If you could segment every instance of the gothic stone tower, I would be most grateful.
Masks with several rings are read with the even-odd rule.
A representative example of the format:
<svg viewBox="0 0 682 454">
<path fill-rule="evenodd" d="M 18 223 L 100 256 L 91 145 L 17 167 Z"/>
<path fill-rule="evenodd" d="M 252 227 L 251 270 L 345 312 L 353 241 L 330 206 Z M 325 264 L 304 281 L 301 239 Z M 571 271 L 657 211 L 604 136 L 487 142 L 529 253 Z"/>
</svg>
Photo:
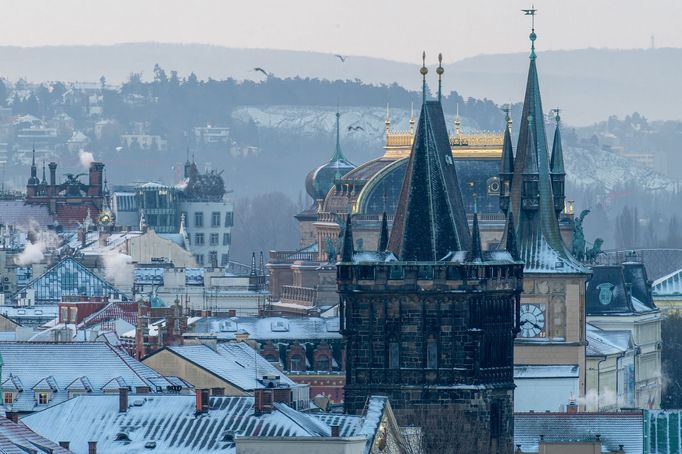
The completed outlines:
<svg viewBox="0 0 682 454">
<path fill-rule="evenodd" d="M 477 215 L 470 235 L 454 166 L 440 100 L 424 102 L 401 194 L 399 206 L 388 243 L 388 251 L 354 253 L 350 215 L 346 223 L 341 259 L 337 268 L 341 310 L 341 325 L 347 345 L 345 411 L 361 414 L 369 395 L 380 394 L 388 396 L 400 424 L 422 427 L 427 452 L 472 452 L 513 453 L 513 343 L 518 323 L 523 264 L 516 259 L 515 234 L 507 235 L 507 251 L 482 252 Z"/>
</svg>

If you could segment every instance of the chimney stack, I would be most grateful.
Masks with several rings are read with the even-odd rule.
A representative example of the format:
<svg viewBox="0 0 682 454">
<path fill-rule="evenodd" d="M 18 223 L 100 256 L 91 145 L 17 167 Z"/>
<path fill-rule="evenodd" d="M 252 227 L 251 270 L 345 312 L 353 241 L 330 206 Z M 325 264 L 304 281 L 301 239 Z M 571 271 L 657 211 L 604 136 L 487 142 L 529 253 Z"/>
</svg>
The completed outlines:
<svg viewBox="0 0 682 454">
<path fill-rule="evenodd" d="M 271 413 L 273 406 L 273 395 L 272 390 L 266 389 L 257 389 L 254 391 L 255 405 L 255 414 L 259 415 L 260 414 Z"/>
<path fill-rule="evenodd" d="M 91 162 L 89 170 L 89 182 L 88 195 L 93 196 L 101 196 L 103 192 L 103 174 L 104 164 L 101 162 Z"/>
<path fill-rule="evenodd" d="M 57 444 L 59 444 L 59 446 L 67 450 L 68 450 L 70 446 L 70 442 L 68 441 L 61 441 Z"/>
<path fill-rule="evenodd" d="M 195 390 L 196 402 L 196 414 L 208 413 L 209 409 L 209 405 L 210 391 L 209 389 L 199 389 Z"/>
<path fill-rule="evenodd" d="M 573 399 L 572 398 L 569 402 L 568 406 L 567 404 L 566 412 L 569 413 L 573 414 L 578 412 L 578 406 L 575 400 Z"/>
<path fill-rule="evenodd" d="M 18 412 L 12 411 L 6 411 L 6 418 L 10 420 L 15 423 L 18 423 L 19 421 L 19 416 Z"/>
<path fill-rule="evenodd" d="M 128 404 L 128 388 L 122 387 L 120 388 L 119 389 L 119 413 L 123 413 L 127 412 Z"/>
<path fill-rule="evenodd" d="M 54 195 L 56 192 L 56 175 L 57 163 L 55 162 L 50 162 L 48 166 L 49 166 L 50 180 L 48 191 L 48 195 Z"/>
<path fill-rule="evenodd" d="M 89 441 L 88 444 L 88 454 L 97 454 L 97 441 Z"/>
</svg>

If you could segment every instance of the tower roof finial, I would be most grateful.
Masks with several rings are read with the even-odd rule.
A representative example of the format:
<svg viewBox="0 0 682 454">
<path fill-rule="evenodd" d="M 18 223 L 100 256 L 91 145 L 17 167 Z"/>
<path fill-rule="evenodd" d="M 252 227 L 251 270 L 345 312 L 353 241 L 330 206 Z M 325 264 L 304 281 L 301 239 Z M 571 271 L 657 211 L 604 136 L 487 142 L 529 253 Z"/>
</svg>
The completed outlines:
<svg viewBox="0 0 682 454">
<path fill-rule="evenodd" d="M 414 117 L 414 108 L 413 103 L 411 103 L 411 107 L 409 125 L 409 130 L 410 134 L 414 134 L 414 126 L 415 122 Z"/>
<path fill-rule="evenodd" d="M 420 70 L 421 75 L 423 76 L 422 97 L 422 101 L 425 102 L 426 98 L 426 76 L 428 72 L 428 69 L 425 64 L 425 51 L 423 51 L 422 56 L 423 64 Z"/>
<path fill-rule="evenodd" d="M 537 36 L 534 30 L 534 19 L 536 14 L 538 10 L 534 8 L 533 4 L 530 9 L 523 9 L 524 14 L 531 16 L 531 24 L 532 28 L 531 32 L 529 36 L 531 43 L 531 49 L 530 58 L 534 60 L 536 58 L 535 51 L 534 43 L 537 37 Z"/>
<path fill-rule="evenodd" d="M 555 116 L 554 118 L 558 126 L 559 124 L 561 119 L 560 116 L 560 109 L 558 108 L 557 108 L 553 109 Z"/>
<path fill-rule="evenodd" d="M 439 53 L 438 56 L 439 65 L 436 70 L 436 72 L 438 75 L 438 99 L 439 103 L 441 101 L 442 87 L 442 74 L 444 73 L 444 69 L 442 66 L 442 53 Z"/>
<path fill-rule="evenodd" d="M 461 130 L 461 121 L 459 113 L 459 104 L 457 101 L 456 106 L 456 114 L 454 122 L 455 130 L 455 135 L 457 136 L 460 134 Z"/>
</svg>

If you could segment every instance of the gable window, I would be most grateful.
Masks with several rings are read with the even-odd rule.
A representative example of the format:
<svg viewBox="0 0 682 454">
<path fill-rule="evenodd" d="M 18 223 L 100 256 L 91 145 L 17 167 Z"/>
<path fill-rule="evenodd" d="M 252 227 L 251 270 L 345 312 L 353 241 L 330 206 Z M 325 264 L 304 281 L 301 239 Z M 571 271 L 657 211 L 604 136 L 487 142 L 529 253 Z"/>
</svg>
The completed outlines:
<svg viewBox="0 0 682 454">
<path fill-rule="evenodd" d="M 398 369 L 400 366 L 400 348 L 398 342 L 389 342 L 389 369 Z"/>
<path fill-rule="evenodd" d="M 38 395 L 38 404 L 43 405 L 44 405 L 48 404 L 49 400 L 49 396 L 47 392 L 39 392 Z"/>
<path fill-rule="evenodd" d="M 196 212 L 194 213 L 195 219 L 195 227 L 203 227 L 203 212 Z"/>
<path fill-rule="evenodd" d="M 14 399 L 14 394 L 11 392 L 6 392 L 8 391 L 4 392 L 4 403 L 7 404 L 12 404 Z"/>
</svg>

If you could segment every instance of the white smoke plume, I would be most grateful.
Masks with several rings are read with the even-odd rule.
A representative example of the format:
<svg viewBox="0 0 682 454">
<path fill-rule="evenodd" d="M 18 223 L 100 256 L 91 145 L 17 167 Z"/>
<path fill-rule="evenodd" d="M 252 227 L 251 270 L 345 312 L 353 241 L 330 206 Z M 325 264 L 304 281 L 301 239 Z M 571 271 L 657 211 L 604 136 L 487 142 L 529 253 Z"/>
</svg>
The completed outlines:
<svg viewBox="0 0 682 454">
<path fill-rule="evenodd" d="M 102 256 L 103 266 L 104 264 L 105 277 L 114 284 L 118 284 L 119 285 L 131 281 L 133 272 L 132 257 L 128 255 L 115 251 L 109 251 Z"/>
<path fill-rule="evenodd" d="M 584 405 L 587 411 L 604 411 L 617 409 L 618 405 L 618 399 L 616 393 L 611 389 L 607 387 L 603 388 L 601 393 L 599 393 L 595 390 L 591 390 L 587 392 L 584 398 L 577 399 L 577 403 L 580 405 Z"/>
<path fill-rule="evenodd" d="M 58 247 L 61 241 L 58 235 L 54 231 L 40 229 L 36 222 L 32 222 L 29 226 L 27 233 L 28 238 L 24 247 L 21 253 L 14 257 L 14 263 L 19 266 L 26 266 L 40 262 L 44 259 L 45 253 L 48 249 L 52 249 Z"/>
<path fill-rule="evenodd" d="M 84 168 L 89 169 L 91 164 L 91 163 L 95 161 L 93 153 L 86 151 L 81 149 L 79 152 L 79 157 L 80 163 Z"/>
</svg>

